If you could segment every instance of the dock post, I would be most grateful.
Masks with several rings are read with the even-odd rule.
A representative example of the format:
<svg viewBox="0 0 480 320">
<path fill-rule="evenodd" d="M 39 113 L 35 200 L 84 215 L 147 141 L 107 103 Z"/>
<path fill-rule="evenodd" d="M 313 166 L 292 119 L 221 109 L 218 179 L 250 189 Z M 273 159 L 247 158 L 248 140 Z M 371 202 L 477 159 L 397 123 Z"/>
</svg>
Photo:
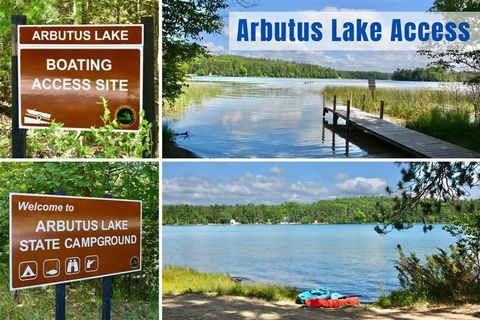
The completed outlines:
<svg viewBox="0 0 480 320">
<path fill-rule="evenodd" d="M 366 96 L 367 95 L 363 94 L 362 101 L 362 111 L 365 111 L 365 108 Z"/>
<path fill-rule="evenodd" d="M 326 106 L 326 96 L 324 92 L 323 95 L 323 102 L 322 100 L 323 108 L 323 119 L 325 119 L 326 111 L 327 113 Z"/>
<path fill-rule="evenodd" d="M 336 125 L 337 125 L 338 119 L 338 117 L 336 113 L 336 109 L 337 99 L 336 95 L 334 95 L 333 100 L 333 124 Z"/>
<path fill-rule="evenodd" d="M 384 115 L 384 100 L 381 100 L 380 103 L 380 119 L 383 119 Z"/>
<path fill-rule="evenodd" d="M 351 105 L 353 105 L 353 91 L 350 91 L 350 93 L 349 97 Z"/>
<path fill-rule="evenodd" d="M 347 131 L 350 131 L 350 117 L 351 101 L 349 100 L 347 100 L 347 110 L 346 119 Z"/>
</svg>

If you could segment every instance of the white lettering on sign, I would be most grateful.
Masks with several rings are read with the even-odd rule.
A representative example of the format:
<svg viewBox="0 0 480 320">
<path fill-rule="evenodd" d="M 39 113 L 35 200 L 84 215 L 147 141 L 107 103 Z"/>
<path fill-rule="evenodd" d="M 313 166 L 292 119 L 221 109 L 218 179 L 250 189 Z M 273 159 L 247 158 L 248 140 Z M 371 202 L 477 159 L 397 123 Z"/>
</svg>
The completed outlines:
<svg viewBox="0 0 480 320">
<path fill-rule="evenodd" d="M 32 85 L 32 89 L 43 90 L 71 90 L 75 91 L 84 90 L 91 90 L 91 83 L 89 79 L 82 79 L 60 78 L 52 78 L 54 79 L 47 78 L 41 79 L 35 78 Z"/>
<path fill-rule="evenodd" d="M 96 82 L 96 90 L 101 91 L 117 91 L 115 90 L 122 91 L 128 91 L 128 80 L 126 79 L 97 79 Z"/>
<path fill-rule="evenodd" d="M 111 220 L 106 223 L 104 222 L 106 221 L 102 221 L 102 230 L 128 230 L 128 221 L 126 220 Z"/>
<path fill-rule="evenodd" d="M 82 231 L 98 231 L 98 222 L 95 220 L 50 220 L 42 221 L 44 220 L 39 220 L 36 227 L 35 232 L 62 232 L 69 231 L 67 232 Z"/>
<path fill-rule="evenodd" d="M 87 41 L 91 40 L 92 36 L 90 30 L 36 30 L 33 35 L 32 40 L 47 41 Z M 128 30 L 104 30 L 102 31 L 96 30 L 94 34 L 94 40 L 99 41 L 128 41 Z"/>
<path fill-rule="evenodd" d="M 92 237 L 70 238 L 66 238 L 64 242 L 65 247 L 68 249 L 83 248 L 87 248 L 97 246 L 101 247 L 108 246 L 114 246 L 129 245 L 136 244 L 138 240 L 136 235 L 122 235 L 118 236 L 108 236 Z"/>
<path fill-rule="evenodd" d="M 21 201 L 19 202 L 18 203 L 18 210 L 23 211 L 35 211 L 56 212 L 61 212 L 65 209 L 63 205 L 51 204 L 42 204 L 37 202 L 33 203 L 26 201 Z"/>
<path fill-rule="evenodd" d="M 55 41 L 59 40 L 64 41 L 74 41 L 72 40 L 80 41 L 84 40 L 87 41 L 91 39 L 91 35 L 89 30 L 36 30 L 33 35 L 32 40 L 49 41 Z"/>
<path fill-rule="evenodd" d="M 58 238 L 54 238 L 56 239 L 25 239 L 20 241 L 20 252 L 33 251 L 60 250 L 60 243 Z"/>
<path fill-rule="evenodd" d="M 49 71 L 55 70 L 66 71 L 73 71 L 71 70 L 80 71 L 112 71 L 112 63 L 110 59 L 58 59 L 54 59 L 46 58 L 46 69 Z"/>
<path fill-rule="evenodd" d="M 103 31 L 95 31 L 95 40 L 114 40 L 118 41 L 122 40 L 123 41 L 127 41 L 128 39 L 128 30 L 107 30 Z"/>
</svg>

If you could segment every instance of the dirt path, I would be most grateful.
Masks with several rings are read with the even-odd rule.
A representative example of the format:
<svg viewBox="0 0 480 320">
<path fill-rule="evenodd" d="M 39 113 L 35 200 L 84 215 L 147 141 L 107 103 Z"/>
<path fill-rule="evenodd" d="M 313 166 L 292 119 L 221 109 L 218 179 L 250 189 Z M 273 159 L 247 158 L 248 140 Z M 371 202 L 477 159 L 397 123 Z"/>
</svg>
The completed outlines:
<svg viewBox="0 0 480 320">
<path fill-rule="evenodd" d="M 350 319 L 445 319 L 457 320 L 480 319 L 480 305 L 471 305 L 459 307 L 444 307 L 424 309 L 420 308 L 412 309 L 380 309 L 365 305 L 357 307 L 347 307 L 340 309 L 313 309 L 299 306 L 291 302 L 269 302 L 262 300 L 239 297 L 190 294 L 172 297 L 163 297 L 163 306 L 162 311 L 164 320 L 204 319 L 239 320 L 253 319 L 268 320 L 295 320 L 300 319 L 311 320 Z"/>
</svg>

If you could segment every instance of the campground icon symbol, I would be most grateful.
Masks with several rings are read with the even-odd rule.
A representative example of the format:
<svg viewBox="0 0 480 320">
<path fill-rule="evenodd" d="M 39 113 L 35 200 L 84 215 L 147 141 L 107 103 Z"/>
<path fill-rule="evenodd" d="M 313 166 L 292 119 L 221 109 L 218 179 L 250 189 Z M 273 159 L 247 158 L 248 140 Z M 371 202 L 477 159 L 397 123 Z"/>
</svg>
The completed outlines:
<svg viewBox="0 0 480 320">
<path fill-rule="evenodd" d="M 37 278 L 38 268 L 37 262 L 35 261 L 28 261 L 26 262 L 21 262 L 19 265 L 19 277 L 21 281 L 24 281 L 33 280 Z"/>
</svg>

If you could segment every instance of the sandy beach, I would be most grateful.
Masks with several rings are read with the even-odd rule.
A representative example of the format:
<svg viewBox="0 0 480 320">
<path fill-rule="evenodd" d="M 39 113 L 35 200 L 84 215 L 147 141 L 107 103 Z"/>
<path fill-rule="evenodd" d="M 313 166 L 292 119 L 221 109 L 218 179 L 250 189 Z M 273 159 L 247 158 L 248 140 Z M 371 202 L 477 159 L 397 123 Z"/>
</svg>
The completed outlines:
<svg viewBox="0 0 480 320">
<path fill-rule="evenodd" d="M 303 319 L 307 320 L 330 319 L 446 319 L 457 320 L 480 319 L 480 305 L 469 305 L 457 307 L 413 308 L 391 309 L 381 309 L 366 305 L 361 305 L 357 307 L 346 307 L 339 309 L 315 309 L 303 307 L 289 301 L 270 302 L 258 299 L 239 297 L 191 294 L 168 297 L 163 297 L 162 310 L 164 320 L 202 319 L 217 319 L 240 320 L 252 319 L 271 320 L 290 320 Z"/>
</svg>

